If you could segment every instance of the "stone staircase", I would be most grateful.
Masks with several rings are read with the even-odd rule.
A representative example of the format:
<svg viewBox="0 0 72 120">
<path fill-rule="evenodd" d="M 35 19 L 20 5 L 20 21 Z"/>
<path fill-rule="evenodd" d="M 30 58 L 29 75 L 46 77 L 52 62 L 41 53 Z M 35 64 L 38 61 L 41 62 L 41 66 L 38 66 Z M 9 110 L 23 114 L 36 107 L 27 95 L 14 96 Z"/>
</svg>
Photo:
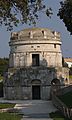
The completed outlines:
<svg viewBox="0 0 72 120">
<path fill-rule="evenodd" d="M 53 112 L 57 110 L 53 105 L 51 101 L 36 100 L 26 100 L 28 101 L 23 101 L 25 102 L 21 104 L 20 102 L 20 104 L 16 104 L 15 107 L 16 108 L 20 111 L 21 114 L 23 114 L 23 116 L 22 120 L 41 120 L 39 119 L 46 120 L 52 120 L 49 115 L 49 113 Z"/>
</svg>

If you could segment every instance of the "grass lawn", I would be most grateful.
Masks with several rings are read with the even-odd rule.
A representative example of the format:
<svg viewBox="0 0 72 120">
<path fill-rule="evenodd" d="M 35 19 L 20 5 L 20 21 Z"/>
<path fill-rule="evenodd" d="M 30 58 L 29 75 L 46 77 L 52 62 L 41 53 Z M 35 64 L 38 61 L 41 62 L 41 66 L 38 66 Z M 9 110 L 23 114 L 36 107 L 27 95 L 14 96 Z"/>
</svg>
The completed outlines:
<svg viewBox="0 0 72 120">
<path fill-rule="evenodd" d="M 50 113 L 50 117 L 54 119 L 52 120 L 72 120 L 72 119 L 70 119 L 66 118 L 62 115 L 63 114 L 58 111 L 55 112 L 53 113 L 54 112 Z"/>
<path fill-rule="evenodd" d="M 0 103 L 0 109 L 9 108 L 13 108 L 15 105 L 16 104 L 8 103 Z"/>
<path fill-rule="evenodd" d="M 65 94 L 61 96 L 59 96 L 59 100 L 60 99 L 70 108 L 72 108 L 72 91 L 70 92 Z"/>
<path fill-rule="evenodd" d="M 22 116 L 23 115 L 19 115 L 14 113 L 0 113 L 0 120 L 21 120 Z"/>
<path fill-rule="evenodd" d="M 13 113 L 9 112 L 11 113 L 7 112 L 2 112 L 4 113 L 0 113 L 0 120 L 21 120 L 22 117 L 23 116 L 16 113 Z M 16 104 L 8 103 L 0 103 L 0 109 L 9 108 L 13 108 L 15 105 Z"/>
</svg>

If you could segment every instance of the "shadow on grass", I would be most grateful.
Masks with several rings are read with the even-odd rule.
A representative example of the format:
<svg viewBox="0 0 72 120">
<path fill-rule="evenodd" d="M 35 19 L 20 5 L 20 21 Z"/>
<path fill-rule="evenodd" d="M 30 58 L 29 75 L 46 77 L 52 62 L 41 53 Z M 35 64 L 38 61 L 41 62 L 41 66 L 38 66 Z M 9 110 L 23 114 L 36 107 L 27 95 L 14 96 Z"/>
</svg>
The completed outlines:
<svg viewBox="0 0 72 120">
<path fill-rule="evenodd" d="M 23 115 L 19 115 L 15 113 L 0 113 L 0 120 L 21 120 L 22 116 Z"/>
<path fill-rule="evenodd" d="M 59 111 L 55 111 L 57 112 L 53 112 L 49 114 L 52 119 L 53 117 L 53 120 L 72 120 L 72 119 L 65 118 L 63 114 Z"/>
</svg>

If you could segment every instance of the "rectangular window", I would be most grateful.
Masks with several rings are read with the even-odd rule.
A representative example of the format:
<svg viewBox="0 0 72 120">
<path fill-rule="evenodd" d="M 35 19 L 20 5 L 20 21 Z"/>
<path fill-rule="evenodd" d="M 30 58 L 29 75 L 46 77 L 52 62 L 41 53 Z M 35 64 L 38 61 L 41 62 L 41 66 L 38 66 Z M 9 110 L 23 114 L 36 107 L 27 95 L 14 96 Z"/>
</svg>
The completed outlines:
<svg viewBox="0 0 72 120">
<path fill-rule="evenodd" d="M 56 48 L 56 44 L 54 44 L 54 48 Z"/>
<path fill-rule="evenodd" d="M 38 49 L 40 46 L 37 46 Z"/>
<path fill-rule="evenodd" d="M 39 54 L 32 54 L 32 66 L 39 66 Z"/>
<path fill-rule="evenodd" d="M 32 49 L 34 46 L 31 46 Z"/>
</svg>

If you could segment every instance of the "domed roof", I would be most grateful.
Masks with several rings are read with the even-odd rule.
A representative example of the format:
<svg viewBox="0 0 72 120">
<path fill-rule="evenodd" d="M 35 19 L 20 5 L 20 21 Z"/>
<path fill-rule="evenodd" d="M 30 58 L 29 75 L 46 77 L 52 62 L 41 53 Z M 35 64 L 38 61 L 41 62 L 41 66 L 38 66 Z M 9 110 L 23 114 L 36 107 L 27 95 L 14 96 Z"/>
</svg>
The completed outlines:
<svg viewBox="0 0 72 120">
<path fill-rule="evenodd" d="M 55 31 L 53 31 L 47 28 L 26 28 L 28 29 L 24 29 L 18 32 L 13 32 L 11 35 L 11 40 L 16 40 L 14 39 L 19 40 L 20 40 L 24 39 L 22 40 L 26 39 L 25 40 L 34 38 L 32 39 L 38 39 L 39 37 L 40 41 L 42 39 L 46 39 L 46 38 L 51 40 L 55 40 L 53 39 L 56 38 L 55 41 L 56 39 L 60 40 L 60 33 Z"/>
<path fill-rule="evenodd" d="M 43 37 L 44 35 L 47 36 L 54 36 L 54 35 L 51 30 L 50 30 L 46 28 L 29 28 L 25 29 L 19 32 L 18 33 L 23 36 L 30 36 L 31 33 L 33 35 L 33 39 L 35 37 L 40 37 L 38 36 Z"/>
<path fill-rule="evenodd" d="M 43 30 L 48 31 L 52 31 L 50 29 L 46 28 L 40 28 L 34 27 L 36 28 L 26 28 L 20 31 L 21 32 L 22 31 L 26 32 L 24 31 L 28 32 L 27 31 L 29 32 L 30 31 L 39 31 Z"/>
</svg>

